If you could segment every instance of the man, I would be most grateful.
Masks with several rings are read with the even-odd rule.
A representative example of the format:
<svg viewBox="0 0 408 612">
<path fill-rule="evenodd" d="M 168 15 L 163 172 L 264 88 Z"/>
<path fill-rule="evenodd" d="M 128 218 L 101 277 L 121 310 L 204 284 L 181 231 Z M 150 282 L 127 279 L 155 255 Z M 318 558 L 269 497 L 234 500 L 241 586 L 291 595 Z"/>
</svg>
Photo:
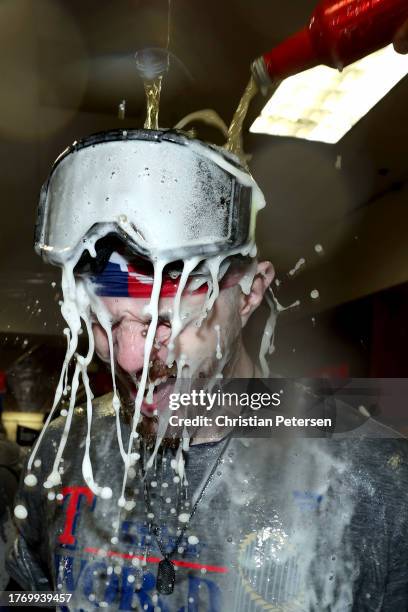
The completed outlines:
<svg viewBox="0 0 408 612">
<path fill-rule="evenodd" d="M 58 161 L 43 192 L 37 235 L 37 248 L 48 260 L 63 266 L 63 314 L 67 322 L 68 350 L 54 404 L 58 406 L 69 362 L 75 354 L 81 325 L 89 331 L 89 352 L 77 357 L 71 385 L 70 410 L 48 426 L 31 456 L 16 510 L 19 533 L 8 569 L 23 588 L 74 594 L 64 609 L 88 611 L 101 606 L 111 610 L 188 611 L 292 610 L 323 611 L 408 610 L 407 543 L 407 441 L 394 439 L 394 433 L 351 413 L 352 433 L 343 437 L 324 432 L 323 439 L 235 437 L 231 428 L 217 430 L 212 441 L 204 444 L 201 426 L 183 430 L 179 440 L 168 435 L 170 392 L 190 390 L 195 380 L 216 381 L 265 377 L 265 356 L 273 337 L 273 309 L 261 347 L 259 364 L 251 360 L 242 341 L 245 324 L 267 294 L 274 274 L 271 263 L 255 260 L 254 237 L 256 215 L 264 200 L 252 178 L 234 156 L 173 131 L 121 131 L 101 134 L 73 145 Z M 93 401 L 86 370 L 95 346 L 97 354 L 112 367 L 114 394 Z M 73 410 L 80 375 L 87 390 L 87 405 Z"/>
</svg>

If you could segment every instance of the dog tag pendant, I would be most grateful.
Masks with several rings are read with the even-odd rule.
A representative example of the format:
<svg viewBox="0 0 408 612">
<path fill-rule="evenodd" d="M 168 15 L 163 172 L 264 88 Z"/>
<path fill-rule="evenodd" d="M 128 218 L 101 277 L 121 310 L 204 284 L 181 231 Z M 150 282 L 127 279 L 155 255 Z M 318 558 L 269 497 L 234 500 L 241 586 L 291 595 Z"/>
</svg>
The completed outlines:
<svg viewBox="0 0 408 612">
<path fill-rule="evenodd" d="M 175 581 L 176 577 L 175 570 L 173 563 L 166 557 L 159 562 L 158 569 L 156 584 L 156 588 L 159 593 L 167 595 L 172 593 L 174 589 Z"/>
</svg>

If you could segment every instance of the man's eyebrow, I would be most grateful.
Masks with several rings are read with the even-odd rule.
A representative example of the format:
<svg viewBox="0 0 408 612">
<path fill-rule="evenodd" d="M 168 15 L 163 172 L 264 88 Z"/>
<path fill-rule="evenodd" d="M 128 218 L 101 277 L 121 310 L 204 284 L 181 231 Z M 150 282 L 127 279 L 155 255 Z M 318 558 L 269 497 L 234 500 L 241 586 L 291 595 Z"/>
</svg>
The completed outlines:
<svg viewBox="0 0 408 612">
<path fill-rule="evenodd" d="M 170 323 L 172 318 L 172 317 L 171 313 L 165 312 L 158 314 L 158 323 Z M 152 317 L 149 315 L 145 315 L 141 317 L 137 316 L 136 318 L 132 313 L 128 313 L 134 318 L 141 323 L 147 325 L 151 323 Z"/>
<path fill-rule="evenodd" d="M 130 311 L 126 311 L 126 312 L 116 316 L 115 315 L 111 315 L 113 325 L 117 324 L 125 318 L 129 317 L 128 318 L 137 322 L 143 325 L 149 325 L 152 319 L 150 315 L 137 316 Z M 167 312 L 163 312 L 158 314 L 158 324 L 163 323 L 170 323 L 172 319 L 172 314 Z M 98 322 L 97 316 L 92 312 L 92 319 L 94 322 Z"/>
</svg>

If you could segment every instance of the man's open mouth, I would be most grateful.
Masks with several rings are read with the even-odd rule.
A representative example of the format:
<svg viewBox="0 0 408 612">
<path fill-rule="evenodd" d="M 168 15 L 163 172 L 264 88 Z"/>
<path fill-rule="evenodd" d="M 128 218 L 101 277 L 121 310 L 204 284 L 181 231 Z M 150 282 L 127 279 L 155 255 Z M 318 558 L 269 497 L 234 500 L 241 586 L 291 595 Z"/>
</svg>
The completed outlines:
<svg viewBox="0 0 408 612">
<path fill-rule="evenodd" d="M 167 408 L 169 395 L 174 387 L 177 375 L 177 364 L 175 363 L 170 367 L 160 360 L 154 360 L 151 364 L 149 370 L 141 406 L 142 412 L 147 415 L 151 416 L 161 412 Z M 142 370 L 134 375 L 135 391 L 135 396 L 141 380 Z M 154 388 L 152 393 L 150 389 L 151 383 L 154 383 Z"/>
</svg>

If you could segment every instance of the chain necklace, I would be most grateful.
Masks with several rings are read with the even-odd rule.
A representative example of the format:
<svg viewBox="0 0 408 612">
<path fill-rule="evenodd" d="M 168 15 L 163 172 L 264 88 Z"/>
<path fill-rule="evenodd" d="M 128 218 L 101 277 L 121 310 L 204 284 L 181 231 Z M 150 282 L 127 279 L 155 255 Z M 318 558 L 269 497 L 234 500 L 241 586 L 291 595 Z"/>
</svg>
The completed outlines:
<svg viewBox="0 0 408 612">
<path fill-rule="evenodd" d="M 221 450 L 196 500 L 190 513 L 188 521 L 182 527 L 172 549 L 167 553 L 160 536 L 162 529 L 157 525 L 149 521 L 149 528 L 154 534 L 163 559 L 159 562 L 156 583 L 156 588 L 158 593 L 167 595 L 172 593 L 174 589 L 176 578 L 176 574 L 174 564 L 170 558 L 178 549 L 185 534 L 185 532 L 197 509 L 229 444 L 232 435 L 231 431 L 224 442 Z M 146 477 L 146 473 L 143 459 L 141 465 L 144 484 L 144 494 L 146 515 L 150 512 L 146 509 L 151 507 L 151 502 L 149 489 Z"/>
</svg>

